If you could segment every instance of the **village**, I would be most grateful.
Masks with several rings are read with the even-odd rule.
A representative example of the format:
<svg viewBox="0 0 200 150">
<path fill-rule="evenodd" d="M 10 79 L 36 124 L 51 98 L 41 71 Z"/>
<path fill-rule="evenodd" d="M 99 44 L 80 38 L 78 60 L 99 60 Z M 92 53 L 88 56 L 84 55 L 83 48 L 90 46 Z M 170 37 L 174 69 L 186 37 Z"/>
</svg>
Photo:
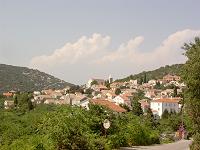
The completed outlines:
<svg viewBox="0 0 200 150">
<path fill-rule="evenodd" d="M 134 96 L 139 93 L 143 96 L 137 101 L 140 103 L 144 116 L 147 111 L 149 107 L 153 114 L 155 119 L 158 119 L 162 117 L 164 111 L 179 113 L 182 108 L 181 99 L 181 94 L 185 86 L 185 84 L 181 81 L 181 77 L 176 75 L 167 74 L 161 79 L 156 80 L 152 79 L 143 83 L 143 82 L 139 84 L 137 80 L 132 80 L 124 82 L 118 82 L 114 81 L 111 74 L 108 79 L 101 79 L 91 78 L 85 85 L 81 87 L 77 90 L 70 92 L 71 88 L 67 87 L 63 89 L 56 90 L 50 89 L 45 89 L 41 91 L 35 91 L 32 93 L 33 95 L 31 102 L 36 105 L 41 104 L 69 105 L 74 106 L 79 106 L 85 109 L 89 110 L 89 104 L 100 105 L 106 107 L 116 113 L 124 113 L 128 110 L 124 108 L 132 109 L 132 101 L 134 101 Z M 9 109 L 14 107 L 14 100 L 11 98 L 15 95 L 16 91 L 10 91 L 2 94 L 8 99 L 4 103 L 4 108 Z"/>
</svg>

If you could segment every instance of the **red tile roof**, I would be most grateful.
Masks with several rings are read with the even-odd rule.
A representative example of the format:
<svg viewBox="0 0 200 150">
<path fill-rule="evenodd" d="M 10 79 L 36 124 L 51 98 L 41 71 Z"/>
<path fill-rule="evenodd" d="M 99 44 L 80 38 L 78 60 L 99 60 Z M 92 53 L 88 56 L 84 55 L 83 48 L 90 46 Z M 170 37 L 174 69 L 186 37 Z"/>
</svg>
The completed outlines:
<svg viewBox="0 0 200 150">
<path fill-rule="evenodd" d="M 13 96 L 13 93 L 8 93 L 10 92 L 6 93 L 3 93 L 3 96 L 9 97 Z"/>
<path fill-rule="evenodd" d="M 152 112 L 159 112 L 156 110 L 152 110 Z"/>
<path fill-rule="evenodd" d="M 154 102 L 159 102 L 172 103 L 180 103 L 178 102 L 182 99 L 180 98 L 160 98 L 162 99 L 158 99 L 151 101 Z"/>
<path fill-rule="evenodd" d="M 140 101 L 141 107 L 149 107 L 150 105 L 148 102 L 144 101 Z"/>
<path fill-rule="evenodd" d="M 127 96 L 123 95 L 120 95 L 121 98 L 125 101 L 130 101 L 130 100 Z"/>
<path fill-rule="evenodd" d="M 126 110 L 118 105 L 117 105 L 114 103 L 107 100 L 99 99 L 95 99 L 90 101 L 92 104 L 105 106 L 106 107 L 116 112 L 126 112 Z"/>
</svg>

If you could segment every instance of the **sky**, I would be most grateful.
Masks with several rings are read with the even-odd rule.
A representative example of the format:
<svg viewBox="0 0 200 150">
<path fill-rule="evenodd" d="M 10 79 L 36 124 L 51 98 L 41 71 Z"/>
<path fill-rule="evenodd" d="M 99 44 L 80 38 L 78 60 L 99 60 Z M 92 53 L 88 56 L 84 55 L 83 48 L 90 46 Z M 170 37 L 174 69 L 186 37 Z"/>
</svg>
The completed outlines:
<svg viewBox="0 0 200 150">
<path fill-rule="evenodd" d="M 200 13 L 200 0 L 136 0 L 41 0 L 34 0 L 30 1 L 24 0 L 0 0 L 0 63 L 33 68 L 53 75 L 66 81 L 76 84 L 83 84 L 87 82 L 89 78 L 102 78 L 106 79 L 111 74 L 114 79 L 122 78 L 132 74 L 155 69 L 162 66 L 180 63 L 184 63 L 186 59 L 181 48 L 185 42 L 192 42 L 195 36 L 200 36 L 200 20 L 198 17 Z"/>
</svg>

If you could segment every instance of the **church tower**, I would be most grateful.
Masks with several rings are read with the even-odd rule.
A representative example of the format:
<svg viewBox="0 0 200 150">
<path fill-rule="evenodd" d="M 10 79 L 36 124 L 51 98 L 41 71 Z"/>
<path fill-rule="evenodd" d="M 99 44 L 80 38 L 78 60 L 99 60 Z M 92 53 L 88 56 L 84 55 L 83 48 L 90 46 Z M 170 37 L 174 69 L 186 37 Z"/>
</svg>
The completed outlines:
<svg viewBox="0 0 200 150">
<path fill-rule="evenodd" d="M 113 79 L 111 75 L 109 75 L 109 83 L 112 83 L 113 81 Z"/>
</svg>

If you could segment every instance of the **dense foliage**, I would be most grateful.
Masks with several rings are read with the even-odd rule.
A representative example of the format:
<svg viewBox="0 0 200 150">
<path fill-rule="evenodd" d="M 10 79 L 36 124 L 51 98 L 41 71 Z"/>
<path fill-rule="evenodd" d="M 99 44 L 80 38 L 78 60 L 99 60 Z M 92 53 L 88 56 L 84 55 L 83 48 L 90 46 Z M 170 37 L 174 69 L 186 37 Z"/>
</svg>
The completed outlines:
<svg viewBox="0 0 200 150">
<path fill-rule="evenodd" d="M 45 87 L 50 88 L 64 88 L 67 86 L 71 86 L 73 85 L 64 81 L 42 72 L 33 69 L 29 69 L 25 67 L 20 67 L 2 64 L 0 64 L 0 93 L 5 92 L 12 90 L 21 91 L 26 91 L 41 90 L 45 88 Z"/>
<path fill-rule="evenodd" d="M 39 105 L 32 110 L 26 108 L 25 114 L 23 109 L 15 108 L 17 109 L 7 110 L 1 109 L 0 116 L 1 121 L 0 124 L 0 149 L 4 150 L 9 149 L 79 149 L 108 149 L 117 148 L 121 146 L 144 145 L 148 145 L 156 143 L 159 143 L 159 132 L 155 129 L 148 122 L 146 117 L 142 116 L 136 116 L 131 112 L 123 114 L 116 114 L 105 108 L 97 105 L 91 105 L 89 111 L 78 107 L 45 105 Z M 103 124 L 104 119 L 109 119 L 111 123 L 111 127 L 106 131 L 103 127 L 102 122 Z M 27 95 L 21 95 L 17 97 L 24 97 L 21 99 L 29 99 Z M 20 98 L 17 99 L 20 101 Z"/>
<path fill-rule="evenodd" d="M 192 120 L 195 136 L 194 135 L 194 140 L 193 144 L 191 148 L 195 150 L 199 150 L 200 148 L 200 110 L 200 64 L 200 38 L 196 37 L 194 41 L 194 43 L 185 44 L 183 48 L 186 51 L 185 54 L 188 59 L 186 63 L 183 68 L 183 79 L 187 86 L 187 88 L 185 96 L 185 101 L 188 112 Z"/>
</svg>

